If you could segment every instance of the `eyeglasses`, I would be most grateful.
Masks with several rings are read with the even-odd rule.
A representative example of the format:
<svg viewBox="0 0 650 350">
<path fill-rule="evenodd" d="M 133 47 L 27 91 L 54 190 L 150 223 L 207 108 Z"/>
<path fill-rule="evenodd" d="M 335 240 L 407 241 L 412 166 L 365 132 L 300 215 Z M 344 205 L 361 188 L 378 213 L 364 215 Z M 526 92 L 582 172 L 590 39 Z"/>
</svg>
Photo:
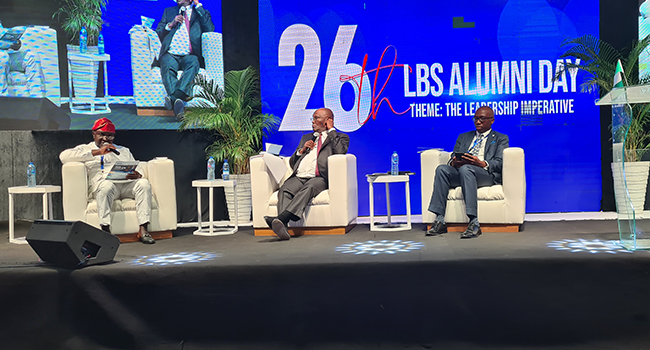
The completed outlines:
<svg viewBox="0 0 650 350">
<path fill-rule="evenodd" d="M 473 117 L 473 120 L 476 121 L 480 121 L 482 123 L 486 121 L 487 120 L 493 119 L 493 117 Z"/>
</svg>

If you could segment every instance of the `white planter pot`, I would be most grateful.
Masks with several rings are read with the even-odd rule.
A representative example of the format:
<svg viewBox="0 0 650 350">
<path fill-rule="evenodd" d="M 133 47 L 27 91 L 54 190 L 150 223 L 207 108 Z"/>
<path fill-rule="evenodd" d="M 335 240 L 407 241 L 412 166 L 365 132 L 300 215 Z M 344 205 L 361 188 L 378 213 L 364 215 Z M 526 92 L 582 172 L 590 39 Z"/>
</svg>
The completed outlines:
<svg viewBox="0 0 650 350">
<path fill-rule="evenodd" d="M 77 98 L 86 98 L 93 99 L 96 97 L 97 85 L 99 62 L 81 61 L 73 60 L 69 61 L 70 67 L 70 73 L 74 91 L 74 96 Z M 79 46 L 67 45 L 68 53 L 79 53 Z M 87 48 L 87 53 L 94 54 L 98 54 L 98 46 L 92 46 Z"/>
<path fill-rule="evenodd" d="M 627 183 L 627 190 L 629 194 L 631 204 L 634 209 L 636 219 L 643 218 L 643 210 L 645 203 L 646 191 L 650 166 L 650 161 L 642 161 L 638 162 L 626 162 L 623 167 L 623 163 L 611 163 L 614 181 L 614 189 L 619 218 L 627 219 L 631 219 L 631 210 L 626 209 L 627 205 L 625 187 Z M 624 167 L 625 174 L 622 173 Z"/>
<path fill-rule="evenodd" d="M 251 176 L 250 174 L 235 175 L 231 174 L 230 177 L 231 180 L 236 180 L 237 184 L 237 188 L 238 220 L 238 224 L 245 224 L 250 222 L 252 207 Z M 234 197 L 234 193 L 231 187 L 224 188 L 230 221 L 234 223 L 235 214 Z"/>
</svg>

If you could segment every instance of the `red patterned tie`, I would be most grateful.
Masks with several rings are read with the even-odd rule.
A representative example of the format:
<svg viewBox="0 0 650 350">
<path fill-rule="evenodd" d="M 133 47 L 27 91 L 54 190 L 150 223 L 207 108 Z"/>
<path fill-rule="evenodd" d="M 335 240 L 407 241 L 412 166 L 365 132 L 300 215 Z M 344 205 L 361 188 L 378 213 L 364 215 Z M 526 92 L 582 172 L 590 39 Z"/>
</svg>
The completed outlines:
<svg viewBox="0 0 650 350">
<path fill-rule="evenodd" d="M 319 170 L 318 167 L 318 155 L 320 151 L 322 144 L 322 135 L 319 134 L 317 147 L 316 162 L 315 174 L 316 176 L 320 176 Z"/>
<path fill-rule="evenodd" d="M 190 20 L 187 11 L 184 12 L 185 16 L 185 24 L 188 35 L 189 51 L 191 54 L 192 52 L 192 46 L 190 36 Z"/>
</svg>

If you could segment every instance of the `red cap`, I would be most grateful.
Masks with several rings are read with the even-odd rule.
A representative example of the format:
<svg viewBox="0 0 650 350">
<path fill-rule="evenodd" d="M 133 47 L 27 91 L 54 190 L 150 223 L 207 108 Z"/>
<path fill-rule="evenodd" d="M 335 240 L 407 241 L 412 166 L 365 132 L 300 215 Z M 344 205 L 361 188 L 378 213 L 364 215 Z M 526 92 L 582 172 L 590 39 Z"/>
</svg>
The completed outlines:
<svg viewBox="0 0 650 350">
<path fill-rule="evenodd" d="M 105 118 L 101 118 L 97 120 L 96 120 L 92 128 L 92 132 L 93 131 L 101 130 L 100 131 L 115 133 L 115 126 L 109 119 Z"/>
</svg>

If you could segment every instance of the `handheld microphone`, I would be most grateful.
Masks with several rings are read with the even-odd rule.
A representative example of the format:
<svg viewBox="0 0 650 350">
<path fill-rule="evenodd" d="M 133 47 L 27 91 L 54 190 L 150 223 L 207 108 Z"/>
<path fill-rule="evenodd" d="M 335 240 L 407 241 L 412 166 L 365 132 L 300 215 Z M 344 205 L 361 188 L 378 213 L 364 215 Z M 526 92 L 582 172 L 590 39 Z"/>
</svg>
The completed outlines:
<svg viewBox="0 0 650 350">
<path fill-rule="evenodd" d="M 183 5 L 181 8 L 180 6 L 179 13 L 179 14 L 183 14 L 183 16 L 186 10 L 186 9 Z"/>
<path fill-rule="evenodd" d="M 315 142 L 319 136 L 321 134 L 317 132 L 315 132 L 314 131 L 313 136 L 311 141 Z M 305 154 L 310 152 L 313 149 L 307 148 L 306 152 L 305 153 Z"/>
<path fill-rule="evenodd" d="M 120 153 L 117 149 L 113 149 L 109 148 L 108 150 L 111 152 L 115 153 L 116 155 L 120 155 Z"/>
</svg>

